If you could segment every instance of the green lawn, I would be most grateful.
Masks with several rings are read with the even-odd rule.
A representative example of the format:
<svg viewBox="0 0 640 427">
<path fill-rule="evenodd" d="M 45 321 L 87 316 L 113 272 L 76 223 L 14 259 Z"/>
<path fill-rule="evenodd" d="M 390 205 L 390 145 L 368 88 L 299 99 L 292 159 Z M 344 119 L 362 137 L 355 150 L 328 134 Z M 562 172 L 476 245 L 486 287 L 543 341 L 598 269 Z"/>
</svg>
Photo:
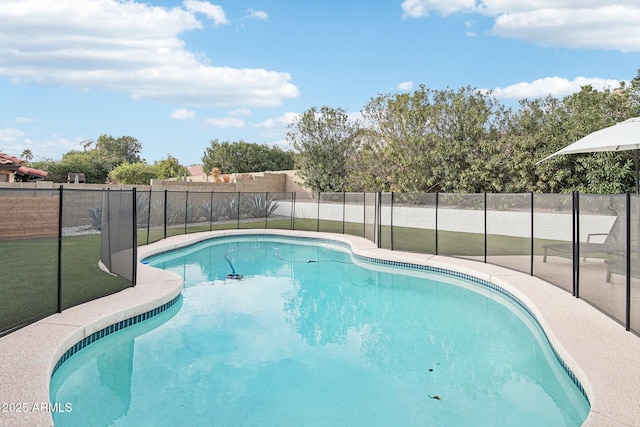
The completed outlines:
<svg viewBox="0 0 640 427">
<path fill-rule="evenodd" d="M 4 302 L 0 315 L 0 332 L 56 312 L 58 305 L 57 237 L 7 241 L 0 241 L 0 271 L 4 272 L 0 290 Z M 100 234 L 62 237 L 62 309 L 118 291 L 130 285 L 126 280 L 105 273 L 97 267 L 100 256 Z M 438 235 L 438 253 L 444 255 L 467 256 L 484 256 L 484 237 L 480 234 L 448 232 L 440 231 Z M 428 253 L 435 253 L 435 231 L 403 227 L 393 227 L 393 250 Z M 530 243 L 528 239 L 505 236 L 488 236 L 488 255 L 530 255 Z M 317 221 L 313 219 L 294 219 L 294 229 L 301 230 L 343 233 L 343 223 L 338 221 Z M 192 233 L 204 231 L 239 228 L 237 222 L 187 226 L 186 233 Z M 290 229 L 292 224 L 290 219 L 267 219 L 267 229 Z M 358 223 L 344 223 L 344 233 L 364 237 L 364 226 Z M 243 229 L 264 228 L 265 220 L 249 221 L 240 221 L 239 227 Z M 382 248 L 391 248 L 391 229 L 385 226 L 381 231 Z M 152 229 L 149 233 L 149 243 L 163 239 L 164 229 Z M 185 233 L 185 226 L 169 227 L 166 233 L 171 236 Z M 138 234 L 138 245 L 147 244 L 147 229 L 139 229 Z M 535 253 L 540 254 L 542 244 L 555 242 L 537 240 Z"/>
<path fill-rule="evenodd" d="M 37 238 L 21 240 L 0 241 L 0 271 L 5 272 L 0 287 L 3 302 L 0 314 L 0 332 L 24 323 L 56 312 L 58 307 L 58 238 Z M 98 262 L 100 255 L 100 234 L 63 237 L 62 243 L 62 303 L 63 309 L 118 291 L 130 285 L 127 281 L 105 273 L 99 269 Z"/>
</svg>

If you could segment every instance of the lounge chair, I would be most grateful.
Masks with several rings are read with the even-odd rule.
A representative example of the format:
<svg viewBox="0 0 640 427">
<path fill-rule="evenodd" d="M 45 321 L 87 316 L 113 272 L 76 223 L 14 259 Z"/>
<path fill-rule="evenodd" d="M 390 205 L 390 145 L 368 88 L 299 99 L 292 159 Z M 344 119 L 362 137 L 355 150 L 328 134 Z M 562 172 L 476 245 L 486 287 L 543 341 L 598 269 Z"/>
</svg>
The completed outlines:
<svg viewBox="0 0 640 427">
<path fill-rule="evenodd" d="M 621 275 L 626 276 L 627 272 L 626 267 L 626 261 L 624 256 L 611 259 L 605 260 L 607 267 L 606 282 L 611 284 L 612 274 L 617 274 Z M 636 257 L 631 263 L 631 277 L 640 277 L 640 266 Z"/>
<path fill-rule="evenodd" d="M 588 256 L 596 254 L 617 257 L 625 254 L 626 233 L 626 221 L 625 217 L 617 216 L 609 232 L 607 233 L 592 233 L 587 235 L 587 242 L 579 242 L 579 253 L 585 262 Z M 567 254 L 573 254 L 573 243 L 562 243 L 560 244 L 551 244 L 542 246 L 544 250 L 543 262 L 546 263 L 549 250 Z M 594 236 L 606 236 L 602 243 L 597 243 L 591 241 Z"/>
</svg>

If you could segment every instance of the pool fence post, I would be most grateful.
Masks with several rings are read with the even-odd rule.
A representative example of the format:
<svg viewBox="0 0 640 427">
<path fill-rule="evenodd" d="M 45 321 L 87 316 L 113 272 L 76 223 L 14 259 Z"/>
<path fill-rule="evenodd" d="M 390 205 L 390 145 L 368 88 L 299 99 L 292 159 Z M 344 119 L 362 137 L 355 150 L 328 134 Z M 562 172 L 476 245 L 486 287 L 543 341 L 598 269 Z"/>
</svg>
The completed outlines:
<svg viewBox="0 0 640 427">
<path fill-rule="evenodd" d="M 484 254 L 483 259 L 484 257 L 484 263 L 487 263 L 487 194 L 485 190 L 484 195 Z"/>
<path fill-rule="evenodd" d="M 240 211 L 241 197 L 241 193 L 239 190 L 237 193 L 237 229 L 240 229 Z"/>
<path fill-rule="evenodd" d="M 185 193 L 185 206 L 184 225 L 184 233 L 186 236 L 187 232 L 188 214 L 188 204 L 189 196 L 189 192 L 188 189 Z"/>
<path fill-rule="evenodd" d="M 435 247 L 435 255 L 438 255 L 438 220 L 439 200 L 439 192 L 436 192 L 435 195 Z"/>
<path fill-rule="evenodd" d="M 63 187 L 62 183 L 59 187 L 59 202 L 58 225 L 58 245 L 57 274 L 57 312 L 60 313 L 62 312 L 62 243 L 63 211 Z"/>
<path fill-rule="evenodd" d="M 631 319 L 630 315 L 631 305 L 631 196 L 629 190 L 626 194 L 626 257 L 626 310 L 625 327 L 626 331 L 630 330 Z"/>
<path fill-rule="evenodd" d="M 167 224 L 168 196 L 168 191 L 166 188 L 164 191 L 164 204 L 163 215 L 163 219 L 164 225 L 163 223 L 164 231 L 164 239 L 168 238 L 167 237 Z"/>
<path fill-rule="evenodd" d="M 573 258 L 573 295 L 579 299 L 579 285 L 580 283 L 579 266 L 580 248 L 579 250 L 580 236 L 580 223 L 579 216 L 580 218 L 579 199 L 579 191 L 574 191 L 573 210 L 573 241 L 574 245 Z"/>
<path fill-rule="evenodd" d="M 392 190 L 390 198 L 390 249 L 394 251 L 393 228 L 393 215 L 394 197 L 394 193 Z"/>
<path fill-rule="evenodd" d="M 531 201 L 530 199 L 531 213 L 531 224 L 530 253 L 530 276 L 534 276 L 534 194 L 532 191 L 530 194 Z"/>
<path fill-rule="evenodd" d="M 362 237 L 365 238 L 366 238 L 366 192 L 363 192 L 363 233 Z"/>
<path fill-rule="evenodd" d="M 268 225 L 267 221 L 269 205 L 269 196 L 268 198 L 269 192 L 267 192 L 269 191 L 265 192 L 265 224 L 264 228 L 267 229 L 268 229 Z"/>
<path fill-rule="evenodd" d="M 346 198 L 346 194 L 344 190 L 342 193 L 343 194 L 342 207 L 342 234 L 345 234 L 345 220 Z"/>
<path fill-rule="evenodd" d="M 150 230 L 151 210 L 151 209 L 152 189 L 150 187 L 149 192 L 149 199 L 147 215 L 147 235 L 146 242 L 147 246 L 149 244 Z"/>
<path fill-rule="evenodd" d="M 381 232 L 382 202 L 382 192 L 378 191 L 375 196 L 375 201 L 376 207 L 375 211 L 376 213 L 374 221 L 374 227 L 377 223 L 376 232 L 377 247 L 381 249 Z"/>
<path fill-rule="evenodd" d="M 110 198 L 110 190 L 108 187 L 106 190 L 106 209 L 104 203 L 104 197 L 103 200 L 103 219 L 106 211 L 106 239 L 107 245 L 108 261 L 107 268 L 110 273 L 113 269 L 112 261 L 111 238 L 112 234 L 111 232 L 112 226 L 110 219 L 111 215 L 110 214 L 111 209 Z M 101 234 L 101 238 L 104 240 L 105 227 L 102 227 Z"/>
<path fill-rule="evenodd" d="M 210 193 L 210 219 L 209 217 L 210 223 L 210 230 L 208 231 L 212 231 L 213 213 L 214 212 L 213 199 L 214 192 L 212 190 Z"/>
<path fill-rule="evenodd" d="M 132 223 L 133 227 L 132 244 L 132 286 L 136 286 L 137 278 L 137 194 L 136 189 L 134 186 L 132 189 Z"/>
<path fill-rule="evenodd" d="M 292 192 L 291 201 L 292 199 L 291 206 L 291 210 L 290 217 L 291 215 L 291 220 L 290 227 L 291 225 L 291 230 L 295 230 L 295 205 L 296 193 L 294 192 Z"/>
<path fill-rule="evenodd" d="M 320 203 L 321 193 L 322 192 L 318 191 L 317 208 L 316 231 L 317 232 L 319 232 L 320 227 Z"/>
</svg>

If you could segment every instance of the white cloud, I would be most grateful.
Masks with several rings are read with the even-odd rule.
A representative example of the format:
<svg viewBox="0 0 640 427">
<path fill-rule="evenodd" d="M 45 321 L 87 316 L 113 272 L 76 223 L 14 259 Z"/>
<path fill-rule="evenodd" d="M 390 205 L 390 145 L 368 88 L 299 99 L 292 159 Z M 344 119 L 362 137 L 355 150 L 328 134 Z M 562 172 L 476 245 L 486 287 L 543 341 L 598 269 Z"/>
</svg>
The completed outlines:
<svg viewBox="0 0 640 427">
<path fill-rule="evenodd" d="M 248 15 L 247 14 L 247 19 L 255 19 L 259 20 L 268 21 L 269 19 L 269 15 L 265 12 L 252 9 L 248 9 L 247 11 Z"/>
<path fill-rule="evenodd" d="M 245 122 L 243 120 L 232 117 L 223 117 L 221 118 L 208 118 L 204 120 L 205 124 L 211 127 L 218 128 L 242 128 L 245 126 Z"/>
<path fill-rule="evenodd" d="M 474 13 L 486 15 L 494 18 L 494 23 L 491 33 L 498 36 L 518 39 L 545 46 L 553 46 L 574 48 L 607 49 L 626 51 L 640 51 L 640 2 L 632 0 L 481 0 L 406 0 L 402 3 L 403 17 L 424 17 L 434 10 L 444 15 L 455 13 Z"/>
<path fill-rule="evenodd" d="M 232 110 L 227 113 L 230 116 L 238 117 L 242 116 L 246 117 L 247 116 L 251 116 L 251 111 L 247 109 L 234 109 L 236 110 Z"/>
<path fill-rule="evenodd" d="M 257 124 L 256 127 L 260 129 L 260 137 L 267 138 L 279 144 L 283 143 L 286 144 L 286 135 L 288 130 L 288 126 L 301 116 L 300 114 L 292 112 L 287 112 L 277 117 L 265 120 Z"/>
<path fill-rule="evenodd" d="M 24 136 L 24 132 L 18 129 L 12 128 L 3 128 L 5 129 L 0 128 L 0 143 L 5 144 L 14 144 L 18 141 L 20 137 Z"/>
<path fill-rule="evenodd" d="M 185 109 L 178 109 L 174 111 L 170 114 L 170 118 L 177 120 L 191 120 L 195 117 L 195 113 L 196 112 Z"/>
<path fill-rule="evenodd" d="M 462 11 L 471 11 L 475 9 L 476 0 L 405 0 L 402 4 L 403 16 L 408 17 L 421 17 L 428 16 L 430 11 L 437 11 L 444 15 L 448 15 L 454 13 Z"/>
<path fill-rule="evenodd" d="M 413 87 L 413 82 L 411 81 L 404 81 L 406 82 L 402 82 L 397 85 L 397 89 L 403 91 L 407 91 L 412 89 Z"/>
<path fill-rule="evenodd" d="M 215 26 L 228 23 L 225 13 L 221 6 L 211 4 L 205 1 L 190 0 L 186 0 L 182 3 L 185 5 L 186 9 L 193 12 L 197 12 L 205 14 L 209 19 L 213 20 Z"/>
<path fill-rule="evenodd" d="M 614 89 L 620 86 L 620 82 L 616 80 L 597 78 L 578 77 L 572 80 L 559 77 L 548 77 L 529 82 L 523 82 L 511 85 L 504 88 L 497 88 L 492 91 L 492 95 L 498 99 L 512 99 L 517 100 L 526 99 L 533 99 L 543 97 L 550 95 L 559 98 L 580 91 L 582 86 L 591 85 L 595 90 Z"/>
<path fill-rule="evenodd" d="M 223 65 L 211 66 L 201 53 L 195 54 L 187 50 L 179 35 L 185 32 L 204 28 L 196 14 L 203 13 L 217 24 L 225 22 L 223 11 L 218 7 L 202 1 L 185 1 L 187 9 L 175 8 L 169 9 L 131 1 L 107 0 L 2 0 L 0 4 L 0 75 L 18 82 L 55 86 L 67 86 L 85 90 L 106 89 L 125 93 L 135 99 L 181 103 L 187 105 L 218 106 L 252 105 L 257 106 L 278 106 L 287 98 L 297 97 L 299 92 L 288 73 L 271 71 L 260 68 L 231 68 Z"/>
<path fill-rule="evenodd" d="M 35 119 L 27 117 L 16 117 L 15 120 L 15 122 L 21 124 L 33 122 L 35 121 Z"/>
<path fill-rule="evenodd" d="M 59 136 L 55 135 L 43 138 L 40 142 L 34 143 L 32 139 L 28 138 L 22 130 L 13 128 L 0 128 L 0 149 L 5 153 L 19 157 L 21 152 L 27 148 L 32 151 L 36 159 L 59 157 L 59 152 L 67 152 L 71 150 L 82 150 L 80 141 L 73 142 Z"/>
<path fill-rule="evenodd" d="M 466 21 L 465 24 L 464 24 L 467 29 L 466 35 L 469 37 L 475 38 L 479 36 L 478 35 L 473 29 L 475 24 L 474 21 Z"/>
<path fill-rule="evenodd" d="M 546 9 L 504 14 L 496 18 L 492 33 L 500 36 L 520 39 L 546 46 L 560 46 L 572 48 L 613 49 L 623 51 L 640 51 L 640 2 L 633 7 L 616 5 L 579 9 Z"/>
<path fill-rule="evenodd" d="M 264 121 L 256 125 L 256 127 L 268 129 L 275 128 L 285 128 L 301 115 L 300 114 L 291 112 L 287 112 L 276 118 L 264 120 Z"/>
</svg>

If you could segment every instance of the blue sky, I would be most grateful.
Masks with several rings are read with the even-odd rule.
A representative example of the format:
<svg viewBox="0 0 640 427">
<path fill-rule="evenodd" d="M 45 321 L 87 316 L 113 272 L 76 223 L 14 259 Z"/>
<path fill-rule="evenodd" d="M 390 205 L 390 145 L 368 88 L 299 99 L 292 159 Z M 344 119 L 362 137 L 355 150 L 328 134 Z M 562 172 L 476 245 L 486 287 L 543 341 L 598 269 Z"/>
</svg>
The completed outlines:
<svg viewBox="0 0 640 427">
<path fill-rule="evenodd" d="M 180 0 L 1 0 L 0 13 L 0 151 L 19 156 L 25 148 L 32 151 L 35 160 L 58 159 L 69 150 L 81 150 L 81 141 L 107 134 L 116 137 L 127 135 L 137 138 L 143 146 L 142 157 L 150 163 L 172 154 L 184 165 L 198 164 L 211 139 L 263 143 L 287 148 L 286 127 L 296 115 L 312 107 L 344 108 L 355 116 L 376 95 L 416 90 L 422 84 L 431 89 L 470 87 L 493 90 L 493 95 L 506 105 L 516 105 L 518 99 L 568 95 L 588 83 L 599 89 L 617 87 L 619 81 L 632 79 L 640 67 L 640 3 L 636 0 L 413 0 L 348 1 L 238 0 L 222 1 Z"/>
</svg>

